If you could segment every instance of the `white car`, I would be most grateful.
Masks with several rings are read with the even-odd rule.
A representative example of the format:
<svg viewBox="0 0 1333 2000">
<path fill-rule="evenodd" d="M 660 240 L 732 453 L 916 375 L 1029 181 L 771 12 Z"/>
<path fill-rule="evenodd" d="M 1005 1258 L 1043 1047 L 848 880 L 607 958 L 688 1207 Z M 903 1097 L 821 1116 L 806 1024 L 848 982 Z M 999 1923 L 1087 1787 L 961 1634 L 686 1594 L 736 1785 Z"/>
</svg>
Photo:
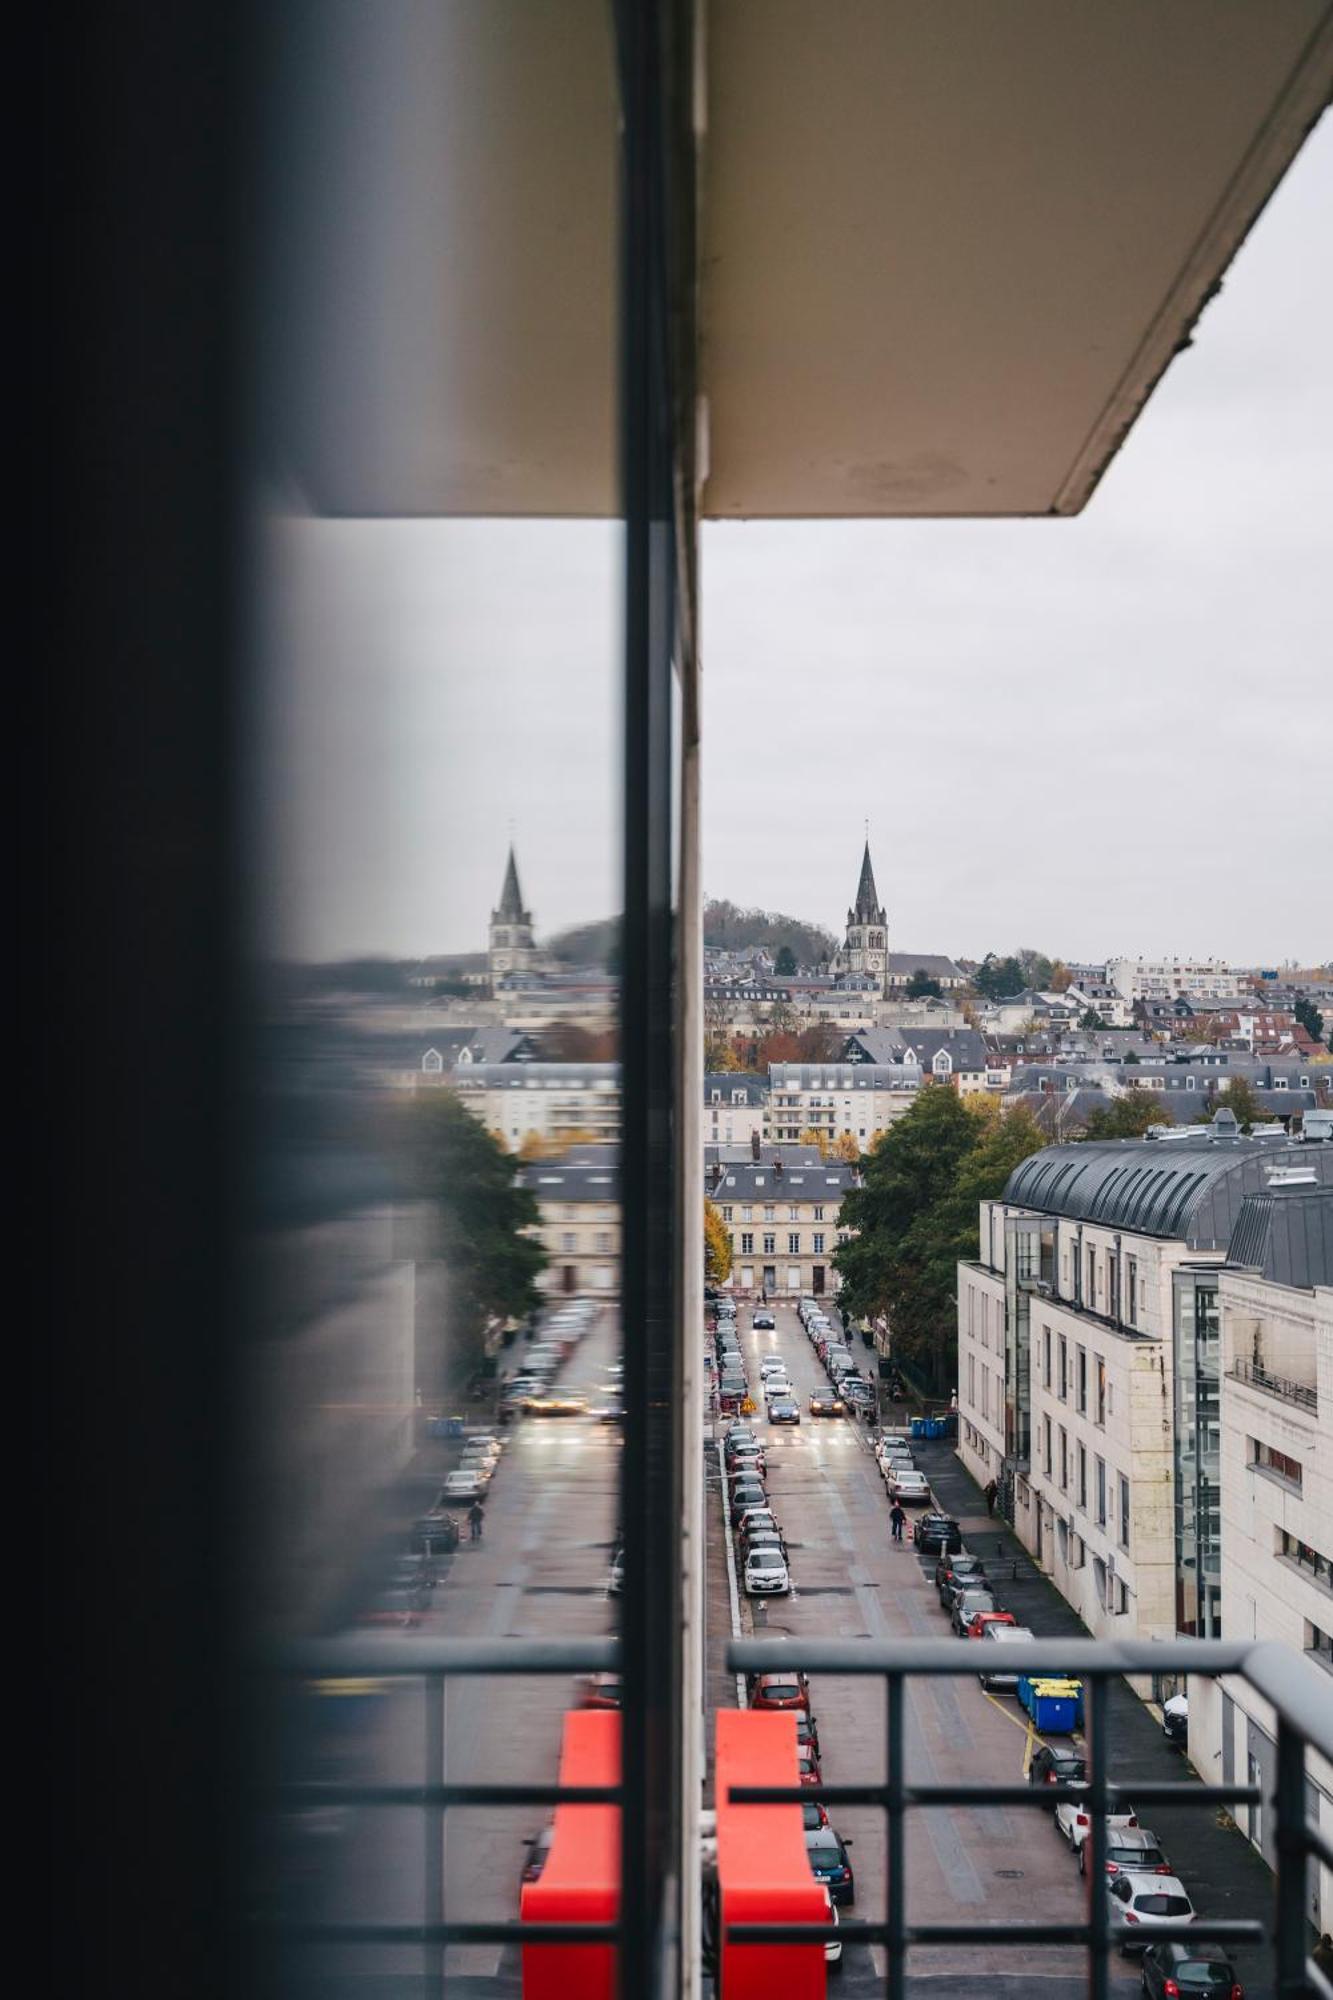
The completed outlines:
<svg viewBox="0 0 1333 2000">
<path fill-rule="evenodd" d="M 772 1375 L 786 1376 L 786 1363 L 780 1356 L 770 1355 L 763 1358 L 760 1363 L 759 1370 L 761 1377 L 766 1378 Z"/>
<path fill-rule="evenodd" d="M 789 1379 L 784 1376 L 771 1376 L 764 1381 L 764 1391 L 766 1399 L 770 1402 L 776 1399 L 790 1400 L 794 1393 Z"/>
<path fill-rule="evenodd" d="M 1090 1832 L 1091 1816 L 1084 1802 L 1067 1800 L 1059 1803 L 1055 1810 L 1055 1826 L 1076 1855 Z M 1107 1827 L 1137 1827 L 1138 1821 L 1133 1809 L 1107 1815 Z"/>
<path fill-rule="evenodd" d="M 768 1546 L 753 1547 L 746 1560 L 744 1581 L 747 1594 L 754 1595 L 788 1594 L 791 1587 L 789 1571 L 781 1553 Z"/>
<path fill-rule="evenodd" d="M 1196 1913 L 1182 1883 L 1174 1876 L 1124 1870 L 1108 1881 L 1112 1927 L 1119 1939 L 1122 1952 L 1144 1951 L 1151 1942 L 1154 1930 L 1167 1926 L 1193 1923 Z"/>
<path fill-rule="evenodd" d="M 910 1468 L 898 1470 L 886 1476 L 886 1483 L 890 1496 L 904 1506 L 928 1504 L 930 1499 L 929 1485 L 925 1475 L 919 1471 Z"/>
<path fill-rule="evenodd" d="M 447 1502 L 460 1502 L 474 1499 L 484 1495 L 488 1487 L 490 1475 L 488 1470 L 477 1468 L 461 1468 L 447 1474 L 442 1491 L 442 1498 Z"/>
<path fill-rule="evenodd" d="M 501 1457 L 500 1447 L 492 1439 L 468 1439 L 464 1446 L 461 1462 L 464 1468 L 477 1464 L 488 1465 L 493 1469 Z"/>
</svg>

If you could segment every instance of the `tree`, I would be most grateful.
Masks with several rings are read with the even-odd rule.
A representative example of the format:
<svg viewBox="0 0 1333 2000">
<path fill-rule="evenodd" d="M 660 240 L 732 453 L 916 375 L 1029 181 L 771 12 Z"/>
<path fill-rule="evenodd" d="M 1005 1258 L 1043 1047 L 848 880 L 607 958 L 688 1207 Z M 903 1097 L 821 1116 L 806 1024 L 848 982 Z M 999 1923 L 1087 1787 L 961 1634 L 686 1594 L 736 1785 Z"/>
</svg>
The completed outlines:
<svg viewBox="0 0 1333 2000">
<path fill-rule="evenodd" d="M 822 1063 L 837 1060 L 840 1056 L 844 1037 L 831 1021 L 819 1021 L 802 1030 L 797 1037 L 801 1053 L 801 1060 L 813 1063 Z"/>
<path fill-rule="evenodd" d="M 1080 1018 L 1080 1027 L 1086 1030 L 1095 1031 L 1104 1030 L 1107 1024 L 1094 1007 L 1089 1006 Z"/>
<path fill-rule="evenodd" d="M 830 1148 L 830 1138 L 825 1130 L 814 1128 L 806 1128 L 800 1135 L 800 1144 L 818 1148 L 821 1159 L 827 1160 Z"/>
<path fill-rule="evenodd" d="M 1265 1122 L 1265 1115 L 1251 1086 L 1245 1078 L 1237 1076 L 1228 1079 L 1225 1090 L 1217 1097 L 1215 1110 L 1225 1108 L 1234 1114 L 1243 1133 L 1250 1131 L 1255 1124 Z"/>
<path fill-rule="evenodd" d="M 1052 991 L 1065 994 L 1073 983 L 1073 975 L 1063 961 L 1057 958 L 1052 964 L 1049 986 Z"/>
<path fill-rule="evenodd" d="M 1021 948 L 1016 955 L 1026 985 L 1038 990 L 1045 990 L 1050 987 L 1053 975 L 1053 963 L 1048 957 L 1029 948 Z"/>
<path fill-rule="evenodd" d="M 1170 1112 L 1163 1103 L 1161 1094 L 1142 1087 L 1132 1086 L 1124 1095 L 1115 1099 L 1108 1107 L 1095 1110 L 1090 1114 L 1082 1138 L 1091 1141 L 1139 1138 L 1153 1125 L 1172 1122 Z"/>
<path fill-rule="evenodd" d="M 971 1107 L 948 1087 L 926 1086 L 919 1091 L 909 1111 L 883 1134 L 866 1159 L 863 1185 L 845 1196 L 838 1222 L 857 1232 L 835 1250 L 834 1260 L 843 1280 L 842 1302 L 856 1317 L 887 1313 L 895 1353 L 915 1361 L 938 1387 L 945 1382 L 956 1335 L 956 1267 L 959 1260 L 975 1253 L 978 1202 L 998 1196 L 1017 1162 L 1046 1144 L 1042 1133 L 1024 1107 L 1001 1112 L 991 1103 Z"/>
<path fill-rule="evenodd" d="M 704 1046 L 704 1071 L 717 1073 L 734 1071 L 740 1066 L 732 1038 L 722 1026 L 706 1030 Z"/>
<path fill-rule="evenodd" d="M 1297 1000 L 1293 1009 L 1296 1022 L 1303 1026 L 1313 1041 L 1322 1042 L 1324 1035 L 1324 1020 L 1320 1012 L 1309 999 L 1302 997 Z"/>
<path fill-rule="evenodd" d="M 705 1197 L 704 1217 L 705 1279 L 716 1286 L 724 1283 L 731 1273 L 732 1263 L 732 1237 L 716 1204 Z"/>
<path fill-rule="evenodd" d="M 848 1164 L 858 1163 L 862 1156 L 860 1147 L 856 1136 L 849 1132 L 843 1132 L 834 1143 L 831 1150 L 834 1158 Z"/>
<path fill-rule="evenodd" d="M 917 968 L 910 977 L 906 990 L 907 998 L 914 998 L 930 996 L 941 997 L 942 991 L 939 981 L 931 977 L 924 968 Z"/>
<path fill-rule="evenodd" d="M 1023 991 L 1027 983 L 1022 967 L 1017 958 L 1012 956 L 1002 960 L 997 959 L 993 953 L 988 953 L 973 975 L 973 985 L 984 998 L 996 1001 Z"/>
<path fill-rule="evenodd" d="M 487 1322 L 523 1318 L 540 1304 L 536 1281 L 548 1259 L 532 1233 L 540 1224 L 540 1210 L 532 1192 L 516 1183 L 521 1163 L 479 1125 L 451 1090 L 442 1089 L 416 1095 L 395 1113 L 396 1163 L 400 1192 L 407 1200 L 427 1204 L 431 1225 L 431 1249 L 443 1269 L 446 1309 L 438 1323 L 418 1330 L 423 1349 L 417 1375 L 427 1395 L 441 1396 L 453 1377 L 470 1376 L 483 1358 Z"/>
<path fill-rule="evenodd" d="M 777 977 L 792 977 L 796 975 L 797 969 L 797 960 L 789 945 L 783 944 L 777 953 L 774 968 Z"/>
</svg>

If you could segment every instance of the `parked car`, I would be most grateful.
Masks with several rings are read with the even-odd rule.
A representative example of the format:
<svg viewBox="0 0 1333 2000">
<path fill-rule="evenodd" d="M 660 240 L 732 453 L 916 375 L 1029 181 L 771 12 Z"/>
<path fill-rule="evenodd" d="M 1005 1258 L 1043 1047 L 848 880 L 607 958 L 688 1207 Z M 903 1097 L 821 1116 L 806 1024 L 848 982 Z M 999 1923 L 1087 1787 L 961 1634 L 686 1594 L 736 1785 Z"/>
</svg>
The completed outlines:
<svg viewBox="0 0 1333 2000">
<path fill-rule="evenodd" d="M 1168 1740 L 1183 1750 L 1188 1744 L 1188 1698 L 1181 1693 L 1168 1699 L 1163 1705 L 1163 1730 Z"/>
<path fill-rule="evenodd" d="M 961 1551 L 962 1546 L 961 1526 L 955 1518 L 931 1512 L 919 1517 L 913 1525 L 912 1538 L 915 1545 L 924 1551 L 947 1552 Z"/>
<path fill-rule="evenodd" d="M 810 1414 L 817 1417 L 837 1417 L 845 1414 L 845 1406 L 837 1395 L 812 1393 L 809 1400 Z"/>
<path fill-rule="evenodd" d="M 816 1719 L 804 1711 L 798 1711 L 795 1716 L 798 1748 L 809 1746 L 817 1759 L 821 1758 L 821 1753 Z"/>
<path fill-rule="evenodd" d="M 806 1827 L 805 1836 L 808 1857 L 814 1875 L 827 1889 L 832 1901 L 840 1905 L 854 1903 L 855 1893 L 854 1875 L 848 1851 L 854 1842 L 850 1839 L 843 1840 L 829 1822 L 817 1827 Z"/>
<path fill-rule="evenodd" d="M 1208 1944 L 1160 1943 L 1146 1946 L 1142 1959 L 1142 1987 L 1149 2000 L 1244 2000 L 1244 1994 L 1231 1962 L 1222 1947 Z"/>
<path fill-rule="evenodd" d="M 554 1820 L 548 1822 L 538 1833 L 525 1837 L 524 1845 L 528 1852 L 521 1871 L 520 1884 L 524 1885 L 539 1880 L 549 1856 L 554 1836 Z"/>
<path fill-rule="evenodd" d="M 809 1713 L 809 1683 L 805 1673 L 789 1671 L 770 1673 L 751 1678 L 749 1693 L 750 1706 L 755 1709 L 770 1711 L 798 1710 Z"/>
<path fill-rule="evenodd" d="M 622 1705 L 622 1692 L 621 1675 L 613 1672 L 600 1672 L 587 1675 L 580 1683 L 579 1704 L 582 1708 L 603 1709 L 620 1709 Z"/>
<path fill-rule="evenodd" d="M 1108 1832 L 1105 1865 L 1108 1877 L 1123 1872 L 1133 1872 L 1171 1876 L 1175 1873 L 1154 1833 L 1138 1826 L 1112 1829 Z M 1086 1874 L 1090 1846 L 1085 1842 L 1078 1851 L 1080 1873 Z"/>
<path fill-rule="evenodd" d="M 738 1526 L 738 1535 L 743 1552 L 750 1537 L 760 1531 L 776 1531 L 780 1536 L 781 1528 L 776 1516 L 768 1505 L 747 1509 L 747 1514 Z"/>
<path fill-rule="evenodd" d="M 1000 1608 L 997 1601 L 988 1589 L 973 1588 L 964 1590 L 956 1597 L 951 1614 L 951 1623 L 956 1636 L 962 1638 L 976 1613 L 983 1611 L 996 1611 Z"/>
<path fill-rule="evenodd" d="M 824 1948 L 826 1966 L 831 1972 L 840 1973 L 842 1968 L 842 1942 L 840 1937 L 826 1940 Z M 827 1921 L 837 1928 L 840 1922 L 837 1905 L 834 1901 L 830 1892 L 826 1887 Z"/>
<path fill-rule="evenodd" d="M 903 1506 L 928 1505 L 931 1497 L 928 1481 L 923 1473 L 914 1469 L 904 1469 L 896 1472 L 886 1482 L 889 1494 Z"/>
<path fill-rule="evenodd" d="M 984 1563 L 980 1557 L 965 1551 L 942 1553 L 935 1566 L 935 1583 L 942 1608 L 950 1609 L 953 1592 L 963 1583 L 969 1581 L 976 1585 L 986 1578 Z"/>
<path fill-rule="evenodd" d="M 978 1677 L 982 1688 L 989 1692 L 1017 1693 L 1018 1672 L 1004 1662 L 1003 1648 L 1010 1643 L 1030 1641 L 1035 1635 L 1030 1629 L 1017 1624 L 1006 1616 L 1006 1622 L 988 1620 L 981 1635 L 984 1649 Z"/>
<path fill-rule="evenodd" d="M 428 1552 L 434 1555 L 454 1552 L 459 1546 L 460 1532 L 456 1516 L 437 1508 L 415 1519 L 409 1535 L 409 1546 L 414 1551 Z"/>
<path fill-rule="evenodd" d="M 1030 1786 L 1043 1787 L 1054 1785 L 1085 1784 L 1087 1778 L 1086 1763 L 1083 1756 L 1072 1751 L 1041 1744 L 1035 1749 L 1029 1765 L 1028 1782 Z"/>
<path fill-rule="evenodd" d="M 1123 1872 L 1108 1880 L 1107 1892 L 1111 1902 L 1112 1921 L 1122 1952 L 1127 1954 L 1146 1949 L 1154 1928 L 1187 1924 L 1193 1922 L 1196 1913 L 1184 1886 L 1176 1877 Z"/>
<path fill-rule="evenodd" d="M 965 1628 L 965 1636 L 972 1640 L 981 1640 L 988 1630 L 996 1626 L 1016 1628 L 1017 1621 L 1011 1613 L 999 1609 L 991 1611 L 982 1611 L 975 1613 L 968 1621 Z"/>
<path fill-rule="evenodd" d="M 768 1413 L 771 1424 L 794 1424 L 799 1426 L 801 1419 L 800 1406 L 791 1395 L 776 1396 L 770 1403 Z"/>
<path fill-rule="evenodd" d="M 786 1544 L 779 1531 L 765 1528 L 761 1528 L 750 1531 L 743 1539 L 743 1555 L 747 1560 L 750 1553 L 757 1549 L 766 1549 L 779 1555 L 784 1561 L 788 1561 Z"/>
<path fill-rule="evenodd" d="M 1055 1827 L 1076 1854 L 1090 1831 L 1090 1814 L 1084 1802 L 1075 1800 L 1058 1803 L 1055 1810 Z M 1107 1814 L 1108 1837 L 1113 1829 L 1138 1826 L 1138 1821 L 1134 1811 L 1128 1809 L 1122 1812 Z"/>
<path fill-rule="evenodd" d="M 803 1786 L 818 1786 L 823 1782 L 819 1758 L 812 1745 L 808 1743 L 804 1745 L 798 1744 L 797 1751 L 798 1783 Z"/>
<path fill-rule="evenodd" d="M 788 1595 L 791 1588 L 790 1574 L 783 1554 L 769 1545 L 752 1546 L 746 1557 L 744 1572 L 744 1587 L 748 1595 Z"/>
<path fill-rule="evenodd" d="M 437 1502 L 437 1506 L 463 1504 L 484 1496 L 489 1482 L 489 1476 L 478 1470 L 460 1468 L 447 1474 Z"/>
<path fill-rule="evenodd" d="M 730 1495 L 731 1521 L 733 1528 L 738 1527 L 747 1510 L 767 1507 L 767 1493 L 757 1479 L 747 1478 L 738 1481 L 733 1485 Z"/>
</svg>

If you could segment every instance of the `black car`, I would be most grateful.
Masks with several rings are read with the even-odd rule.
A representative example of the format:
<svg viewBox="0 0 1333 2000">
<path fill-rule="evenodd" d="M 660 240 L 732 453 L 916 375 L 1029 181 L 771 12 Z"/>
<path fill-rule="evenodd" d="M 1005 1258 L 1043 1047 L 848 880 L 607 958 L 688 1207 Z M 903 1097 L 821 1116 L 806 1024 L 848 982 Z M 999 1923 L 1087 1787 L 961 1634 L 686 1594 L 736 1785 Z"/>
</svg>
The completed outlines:
<svg viewBox="0 0 1333 2000">
<path fill-rule="evenodd" d="M 937 1553 L 959 1551 L 962 1547 L 961 1526 L 955 1518 L 927 1512 L 913 1523 L 912 1540 L 920 1549 Z"/>
<path fill-rule="evenodd" d="M 1154 2000 L 1187 2000 L 1187 1996 L 1208 1996 L 1208 2000 L 1244 2000 L 1243 1991 L 1230 1961 L 1222 1947 L 1204 1944 L 1162 1943 L 1148 1946 L 1142 1957 L 1142 1990 Z"/>
<path fill-rule="evenodd" d="M 1050 1785 L 1083 1784 L 1087 1781 L 1086 1763 L 1083 1757 L 1067 1750 L 1054 1748 L 1043 1744 L 1038 1746 L 1034 1752 L 1028 1770 L 1029 1786 L 1042 1787 Z"/>
<path fill-rule="evenodd" d="M 854 1876 L 847 1850 L 853 1842 L 841 1838 L 830 1824 L 805 1829 L 805 1839 L 809 1861 L 816 1879 L 828 1889 L 832 1901 L 837 1904 L 851 1904 L 855 1897 Z"/>
<path fill-rule="evenodd" d="M 413 1524 L 409 1538 L 409 1546 L 412 1551 L 438 1555 L 456 1550 L 459 1544 L 460 1535 L 458 1519 L 452 1514 L 439 1509 L 418 1518 Z"/>
<path fill-rule="evenodd" d="M 984 1580 L 987 1574 L 981 1558 L 963 1551 L 942 1553 L 936 1564 L 934 1578 L 941 1606 L 949 1609 L 954 1587 L 964 1579 Z"/>
<path fill-rule="evenodd" d="M 951 1624 L 956 1635 L 963 1638 L 973 1618 L 980 1612 L 997 1611 L 1001 1608 L 991 1591 L 985 1588 L 965 1587 L 954 1596 L 951 1611 Z"/>
</svg>

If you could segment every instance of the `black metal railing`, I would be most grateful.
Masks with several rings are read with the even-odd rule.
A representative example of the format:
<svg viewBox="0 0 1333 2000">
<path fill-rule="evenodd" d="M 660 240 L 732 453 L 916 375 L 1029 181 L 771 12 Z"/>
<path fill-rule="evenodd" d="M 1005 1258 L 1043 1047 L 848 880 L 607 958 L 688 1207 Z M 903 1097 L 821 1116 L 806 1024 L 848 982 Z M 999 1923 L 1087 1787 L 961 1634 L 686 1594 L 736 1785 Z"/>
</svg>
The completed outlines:
<svg viewBox="0 0 1333 2000">
<path fill-rule="evenodd" d="M 1299 1656 L 1276 1644 L 1241 1645 L 1210 1641 L 1164 1643 L 1035 1640 L 1005 1648 L 1006 1668 L 1016 1673 L 1073 1676 L 1084 1682 L 1090 1770 L 1086 1787 L 909 1783 L 903 1762 L 907 1679 L 975 1675 L 976 1659 L 956 1642 L 821 1641 L 789 1635 L 780 1644 L 781 1667 L 835 1675 L 872 1675 L 885 1680 L 887 1692 L 886 1768 L 883 1781 L 841 1785 L 732 1788 L 732 1802 L 879 1806 L 888 1822 L 884 1920 L 858 1926 L 858 1938 L 886 1946 L 885 1991 L 890 2000 L 904 2000 L 908 1949 L 951 1945 L 1016 1946 L 1082 1945 L 1087 1951 L 1090 2000 L 1108 2000 L 1110 1951 L 1119 1942 L 1106 1895 L 1092 1894 L 1086 1923 L 913 1924 L 909 1919 L 905 1881 L 905 1814 L 910 1807 L 1044 1806 L 1076 1798 L 1089 1809 L 1089 1874 L 1094 1885 L 1104 1880 L 1108 1811 L 1131 1790 L 1136 1806 L 1162 1803 L 1203 1808 L 1259 1803 L 1275 1814 L 1276 1892 L 1269 1920 L 1199 1919 L 1187 1926 L 1153 1926 L 1152 1942 L 1269 1943 L 1274 1950 L 1277 2000 L 1314 1994 L 1333 2000 L 1333 1987 L 1308 1960 L 1307 1871 L 1311 1859 L 1333 1868 L 1333 1843 L 1306 1816 L 1306 1753 L 1309 1746 L 1333 1760 L 1333 1708 L 1321 1678 Z M 1273 1709 L 1276 1721 L 1276 1788 L 1271 1797 L 1256 1785 L 1181 1783 L 1118 1785 L 1108 1777 L 1107 1691 L 1114 1678 L 1161 1673 L 1242 1676 Z M 727 1935 L 735 1943 L 809 1943 L 845 1936 L 836 1926 L 734 1924 Z M 771 1641 L 741 1640 L 728 1647 L 728 1665 L 738 1673 L 759 1674 L 779 1663 L 779 1649 Z"/>
<path fill-rule="evenodd" d="M 445 1994 L 444 1949 L 451 1945 L 614 1945 L 618 1950 L 622 1991 L 657 1991 L 654 1945 L 643 1930 L 632 1931 L 621 1919 L 608 1923 L 451 1920 L 444 1911 L 444 1814 L 454 1808 L 624 1804 L 624 1788 L 493 1782 L 451 1783 L 446 1780 L 445 1685 L 452 1678 L 565 1676 L 621 1670 L 621 1647 L 616 1639 L 447 1639 L 413 1638 L 332 1640 L 294 1647 L 277 1661 L 278 1674 L 292 1681 L 359 1679 L 420 1681 L 424 1700 L 424 1772 L 418 1782 L 386 1784 L 356 1781 L 290 1780 L 275 1785 L 273 1804 L 280 1809 L 349 1805 L 380 1808 L 419 1808 L 426 1814 L 420 1921 L 285 1921 L 279 1927 L 290 1943 L 355 1947 L 420 1946 L 423 1956 L 418 1991 Z"/>
<path fill-rule="evenodd" d="M 1318 1409 L 1317 1390 L 1313 1387 L 1272 1373 L 1259 1362 L 1236 1359 L 1227 1372 L 1230 1378 L 1258 1388 L 1278 1398 L 1314 1412 Z"/>
</svg>

